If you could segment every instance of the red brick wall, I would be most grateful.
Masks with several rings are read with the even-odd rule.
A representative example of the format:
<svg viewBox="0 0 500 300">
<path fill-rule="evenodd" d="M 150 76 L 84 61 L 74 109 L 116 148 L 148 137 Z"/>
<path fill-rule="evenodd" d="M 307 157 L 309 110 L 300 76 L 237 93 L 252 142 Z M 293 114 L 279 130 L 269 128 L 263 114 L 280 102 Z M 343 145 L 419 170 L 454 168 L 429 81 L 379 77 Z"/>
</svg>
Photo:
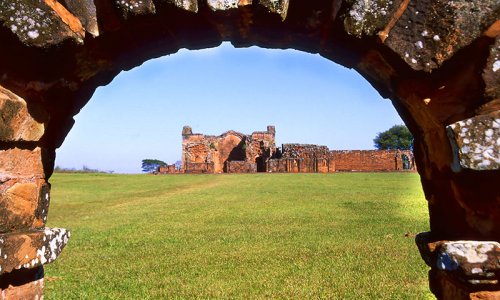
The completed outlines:
<svg viewBox="0 0 500 300">
<path fill-rule="evenodd" d="M 288 166 L 287 159 L 269 159 L 267 163 L 267 171 L 270 172 L 284 173 L 288 172 Z"/>
<path fill-rule="evenodd" d="M 403 162 L 400 154 L 406 154 L 410 159 L 410 165 L 413 154 L 409 151 L 387 150 L 337 150 L 335 151 L 331 151 L 331 156 L 335 162 L 335 167 L 337 171 L 396 171 L 403 170 Z"/>
<path fill-rule="evenodd" d="M 244 161 L 227 161 L 226 163 L 226 167 L 227 173 L 253 173 L 257 172 L 257 165 L 254 163 L 252 163 Z"/>
<path fill-rule="evenodd" d="M 317 159 L 316 164 L 317 167 L 316 168 L 318 173 L 331 173 L 335 172 L 336 168 L 335 167 L 335 161 L 332 159 Z"/>
<path fill-rule="evenodd" d="M 324 173 L 335 172 L 335 162 L 330 159 L 324 159 L 284 158 L 279 159 L 269 159 L 267 166 L 268 172 L 293 173 Z"/>
<path fill-rule="evenodd" d="M 210 173 L 214 173 L 214 164 L 213 162 L 211 163 L 186 163 L 185 166 L 184 172 L 186 173 L 195 174 Z"/>
<path fill-rule="evenodd" d="M 176 168 L 175 164 L 170 165 L 162 166 L 158 168 L 158 172 L 162 174 L 175 174 L 182 173 L 182 171 Z"/>
</svg>

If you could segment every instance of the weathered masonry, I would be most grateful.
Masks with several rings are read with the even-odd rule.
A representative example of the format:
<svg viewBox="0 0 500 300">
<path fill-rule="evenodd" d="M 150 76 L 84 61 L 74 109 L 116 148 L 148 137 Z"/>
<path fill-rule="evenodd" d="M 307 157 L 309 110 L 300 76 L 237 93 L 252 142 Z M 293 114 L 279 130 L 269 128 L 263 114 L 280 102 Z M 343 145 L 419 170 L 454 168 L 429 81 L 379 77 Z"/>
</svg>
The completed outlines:
<svg viewBox="0 0 500 300">
<path fill-rule="evenodd" d="M 382 150 L 384 151 L 376 150 L 335 150 L 330 152 L 331 158 L 335 163 L 336 171 L 392 171 L 415 170 L 415 164 L 413 152 L 408 150 Z"/>
<path fill-rule="evenodd" d="M 184 173 L 249 173 L 266 171 L 265 162 L 274 155 L 276 150 L 275 141 L 275 130 L 274 126 L 268 126 L 266 131 L 258 132 L 254 132 L 250 135 L 246 135 L 235 131 L 228 131 L 219 136 L 211 136 L 200 134 L 193 134 L 192 129 L 188 126 L 184 126 L 182 133 L 182 169 Z"/>
<path fill-rule="evenodd" d="M 283 144 L 281 149 L 276 147 L 275 142 L 276 131 L 274 126 L 268 126 L 266 131 L 253 132 L 250 136 L 231 130 L 218 136 L 206 135 L 198 133 L 193 133 L 191 127 L 185 126 L 182 131 L 182 165 L 179 170 L 174 164 L 158 168 L 158 173 L 165 174 L 193 173 L 197 174 L 206 173 L 252 173 L 259 172 L 300 173 L 331 173 L 337 171 L 392 171 L 415 170 L 413 151 L 389 150 L 365 150 L 331 151 L 325 146 L 306 144 Z"/>
<path fill-rule="evenodd" d="M 330 159 L 328 148 L 324 146 L 293 144 L 284 144 L 281 150 L 275 146 L 275 126 L 268 126 L 266 131 L 258 131 L 248 135 L 230 130 L 218 136 L 214 136 L 192 133 L 191 127 L 185 126 L 182 132 L 183 139 L 182 144 L 182 166 L 179 171 L 170 166 L 161 169 L 159 173 L 244 173 L 267 172 L 319 172 L 323 173 L 335 171 L 334 164 Z"/>
<path fill-rule="evenodd" d="M 302 173 L 330 173 L 335 172 L 335 163 L 330 154 L 328 147 L 308 144 L 283 144 L 279 155 L 273 157 L 267 161 L 267 172 Z"/>
<path fill-rule="evenodd" d="M 148 59 L 174 53 L 180 48 L 197 49 L 214 47 L 228 40 L 237 47 L 291 48 L 317 54 L 358 72 L 377 89 L 382 96 L 389 98 L 415 138 L 415 162 L 418 168 L 430 216 L 430 233 L 418 235 L 417 243 L 423 258 L 430 268 L 429 281 L 432 292 L 441 299 L 492 299 L 500 297 L 500 190 L 498 186 L 500 179 L 500 2 L 496 0 L 391 0 L 314 0 L 38 0 L 0 0 L 0 261 L 0 294 L 3 299 L 34 298 L 43 294 L 43 265 L 55 259 L 70 236 L 66 230 L 45 228 L 50 199 L 49 181 L 54 165 L 55 149 L 60 146 L 74 122 L 73 117 L 87 102 L 97 87 L 108 84 L 119 72 L 138 66 Z M 242 83 L 254 88 L 251 78 Z"/>
</svg>

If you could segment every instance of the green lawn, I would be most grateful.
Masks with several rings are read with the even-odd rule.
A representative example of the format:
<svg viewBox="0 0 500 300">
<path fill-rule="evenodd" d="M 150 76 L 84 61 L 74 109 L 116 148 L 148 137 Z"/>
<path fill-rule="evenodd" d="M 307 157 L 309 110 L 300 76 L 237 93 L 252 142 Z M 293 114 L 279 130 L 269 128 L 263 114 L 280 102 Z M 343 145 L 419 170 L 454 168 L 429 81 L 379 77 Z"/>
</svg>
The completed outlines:
<svg viewBox="0 0 500 300">
<path fill-rule="evenodd" d="M 427 204 L 422 193 L 418 175 L 407 173 L 339 173 L 332 174 L 179 175 L 169 176 L 88 174 L 56 174 L 50 179 L 53 186 L 48 226 L 69 228 L 72 232 L 70 242 L 56 262 L 46 266 L 46 298 L 51 299 L 143 299 L 198 298 L 253 299 L 257 298 L 330 299 L 430 299 L 427 284 L 427 268 L 419 256 L 413 237 L 405 237 L 406 232 L 412 234 L 428 230 Z"/>
</svg>

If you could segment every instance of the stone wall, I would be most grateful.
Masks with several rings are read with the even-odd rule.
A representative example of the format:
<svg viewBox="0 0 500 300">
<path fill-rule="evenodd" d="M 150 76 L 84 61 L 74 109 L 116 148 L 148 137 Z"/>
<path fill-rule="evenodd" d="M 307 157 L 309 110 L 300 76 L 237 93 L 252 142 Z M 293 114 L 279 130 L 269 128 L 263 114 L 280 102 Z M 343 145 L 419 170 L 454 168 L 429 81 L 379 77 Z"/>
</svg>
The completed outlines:
<svg viewBox="0 0 500 300">
<path fill-rule="evenodd" d="M 317 158 L 316 161 L 316 172 L 319 173 L 331 173 L 336 172 L 336 163 L 334 159 L 332 158 Z"/>
<path fill-rule="evenodd" d="M 277 162 L 278 166 L 284 164 L 288 170 L 288 172 L 309 173 L 328 173 L 335 172 L 335 163 L 330 154 L 328 147 L 324 146 L 308 144 L 282 144 L 282 162 Z"/>
<path fill-rule="evenodd" d="M 332 159 L 318 158 L 309 159 L 299 158 L 282 158 L 278 159 L 269 159 L 267 162 L 267 172 L 274 173 L 331 173 L 335 172 L 335 163 Z"/>
<path fill-rule="evenodd" d="M 253 173 L 257 172 L 257 165 L 258 164 L 245 161 L 227 161 L 226 164 L 226 173 Z"/>
<path fill-rule="evenodd" d="M 183 168 L 184 173 L 191 174 L 197 174 L 214 173 L 215 171 L 214 163 L 212 162 L 207 163 L 205 162 L 197 163 L 193 163 L 189 162 L 184 165 L 184 170 Z"/>
<path fill-rule="evenodd" d="M 304 159 L 298 158 L 283 158 L 279 159 L 272 159 L 268 160 L 267 164 L 267 168 L 268 172 L 289 173 L 299 173 L 300 171 L 300 167 L 301 163 L 303 164 Z"/>
<path fill-rule="evenodd" d="M 289 143 L 282 145 L 282 156 L 288 158 L 294 158 L 298 157 L 303 158 L 329 158 L 329 148 L 325 146 L 309 144 L 295 144 Z"/>
<path fill-rule="evenodd" d="M 183 173 L 183 170 L 179 168 L 174 164 L 169 165 L 158 167 L 157 173 L 164 174 L 178 174 Z"/>
<path fill-rule="evenodd" d="M 307 173 L 330 173 L 338 171 L 362 171 L 366 172 L 416 170 L 413 151 L 391 150 L 338 150 L 330 151 L 327 146 L 308 144 L 287 143 L 282 145 L 281 149 L 275 148 L 275 126 L 268 126 L 268 131 L 254 132 L 250 135 L 246 135 L 233 131 L 228 131 L 219 136 L 214 136 L 192 133 L 191 127 L 185 126 L 183 130 L 183 173 L 239 173 L 268 172 Z M 175 167 L 161 169 L 160 173 L 180 173 Z"/>
<path fill-rule="evenodd" d="M 335 167 L 337 171 L 392 171 L 415 170 L 413 154 L 411 151 L 389 150 L 336 150 L 330 152 L 332 158 L 335 162 Z M 403 161 L 402 155 L 406 155 L 408 159 L 407 161 Z"/>
</svg>

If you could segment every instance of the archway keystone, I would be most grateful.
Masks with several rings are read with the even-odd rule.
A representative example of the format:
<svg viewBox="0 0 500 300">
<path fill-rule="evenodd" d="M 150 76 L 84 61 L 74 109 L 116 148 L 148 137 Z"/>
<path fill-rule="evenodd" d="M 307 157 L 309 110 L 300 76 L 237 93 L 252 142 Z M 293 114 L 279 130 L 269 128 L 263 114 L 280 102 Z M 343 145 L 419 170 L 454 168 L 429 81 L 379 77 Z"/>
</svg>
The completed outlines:
<svg viewBox="0 0 500 300">
<path fill-rule="evenodd" d="M 50 196 L 49 179 L 54 166 L 55 149 L 60 146 L 74 122 L 73 117 L 85 104 L 98 86 L 107 85 L 119 72 L 135 67 L 152 58 L 174 53 L 180 48 L 197 49 L 217 46 L 223 41 L 231 41 L 237 48 L 255 45 L 267 48 L 289 48 L 314 53 L 359 72 L 385 97 L 390 99 L 415 137 L 415 157 L 429 209 L 431 232 L 419 235 L 417 242 L 423 258 L 431 268 L 429 276 L 431 290 L 441 299 L 500 298 L 500 190 L 500 75 L 500 4 L 497 0 L 467 1 L 395 0 L 391 1 L 337 0 L 332 1 L 276 0 L 81 0 L 42 0 L 38 1 L 2 0 L 0 4 L 0 137 L 0 287 L 2 299 L 41 295 L 43 291 L 43 265 L 55 259 L 67 242 L 69 233 L 63 229 L 45 228 Z"/>
</svg>

